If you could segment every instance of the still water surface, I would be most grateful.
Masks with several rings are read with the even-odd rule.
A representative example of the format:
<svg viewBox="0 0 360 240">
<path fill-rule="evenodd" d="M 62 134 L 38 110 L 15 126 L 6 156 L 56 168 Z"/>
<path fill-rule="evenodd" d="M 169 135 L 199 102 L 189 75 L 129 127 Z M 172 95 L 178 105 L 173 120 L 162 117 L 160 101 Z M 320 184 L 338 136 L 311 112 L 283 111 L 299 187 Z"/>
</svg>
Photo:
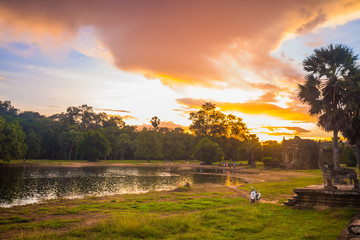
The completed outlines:
<svg viewBox="0 0 360 240">
<path fill-rule="evenodd" d="M 215 169 L 195 168 L 155 167 L 53 167 L 0 167 L 0 207 L 8 207 L 38 202 L 47 199 L 52 199 L 60 197 L 71 198 L 77 198 L 87 196 L 97 196 L 130 193 L 140 193 L 152 190 L 170 190 L 185 185 L 188 181 L 190 184 L 213 183 L 234 186 L 242 184 L 243 181 L 239 178 L 222 175 L 215 175 L 218 173 L 226 173 L 225 170 Z"/>
</svg>

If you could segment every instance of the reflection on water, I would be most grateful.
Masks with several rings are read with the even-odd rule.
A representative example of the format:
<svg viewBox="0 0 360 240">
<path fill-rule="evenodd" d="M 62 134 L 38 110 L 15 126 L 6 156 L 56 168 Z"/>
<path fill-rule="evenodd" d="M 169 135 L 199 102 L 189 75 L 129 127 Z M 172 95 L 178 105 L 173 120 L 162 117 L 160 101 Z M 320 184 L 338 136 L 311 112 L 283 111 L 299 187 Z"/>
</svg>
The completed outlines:
<svg viewBox="0 0 360 240">
<path fill-rule="evenodd" d="M 182 169 L 166 167 L 84 167 L 80 168 L 68 167 L 0 167 L 0 207 L 7 207 L 37 202 L 46 199 L 59 198 L 57 197 L 75 198 L 92 195 L 96 196 L 129 193 L 137 193 L 146 192 L 152 190 L 171 190 L 188 182 L 191 184 L 210 183 L 223 184 L 227 186 L 234 186 L 242 184 L 241 179 L 233 177 L 221 175 L 213 175 L 210 173 L 223 173 L 222 170 L 218 172 L 213 169 L 193 168 L 195 169 Z"/>
</svg>

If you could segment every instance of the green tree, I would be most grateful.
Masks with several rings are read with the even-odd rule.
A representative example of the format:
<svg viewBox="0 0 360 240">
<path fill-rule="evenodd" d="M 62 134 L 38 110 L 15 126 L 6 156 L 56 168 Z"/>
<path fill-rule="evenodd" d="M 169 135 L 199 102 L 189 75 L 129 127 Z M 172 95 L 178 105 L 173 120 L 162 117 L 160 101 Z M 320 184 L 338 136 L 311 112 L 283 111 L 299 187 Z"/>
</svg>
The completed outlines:
<svg viewBox="0 0 360 240">
<path fill-rule="evenodd" d="M 256 161 L 255 154 L 260 151 L 261 146 L 259 140 L 259 138 L 255 135 L 257 134 L 250 134 L 248 139 L 245 142 L 245 148 L 249 156 L 248 163 L 251 167 L 256 167 Z"/>
<path fill-rule="evenodd" d="M 172 130 L 171 130 L 167 128 L 162 128 L 163 136 L 164 140 L 163 141 L 163 153 L 165 158 L 168 159 L 172 160 L 188 158 L 185 153 L 186 149 L 186 148 L 185 144 L 183 140 L 184 130 L 181 128 L 176 128 Z"/>
<path fill-rule="evenodd" d="M 221 149 L 218 144 L 205 137 L 204 139 L 203 137 L 195 147 L 194 155 L 195 159 L 197 159 L 205 163 L 206 164 L 210 164 L 210 166 L 213 162 L 220 161 L 223 159 L 224 155 Z"/>
<path fill-rule="evenodd" d="M 0 114 L 0 159 L 4 159 L 5 151 L 5 141 L 6 135 L 5 137 L 4 131 L 6 123 L 6 121 Z"/>
<path fill-rule="evenodd" d="M 61 133 L 61 134 L 59 138 L 59 142 L 62 147 L 64 150 L 64 159 L 72 159 L 73 152 L 76 148 L 81 138 L 81 133 L 71 129 L 71 130 Z M 75 155 L 76 157 L 76 152 Z M 68 156 L 67 154 L 68 152 Z"/>
<path fill-rule="evenodd" d="M 8 115 L 14 117 L 18 115 L 19 111 L 20 110 L 11 105 L 11 101 L 1 101 L 0 99 L 0 115 Z"/>
<path fill-rule="evenodd" d="M 353 76 L 356 71 L 357 66 L 356 62 L 357 58 L 352 49 L 344 45 L 334 45 L 330 44 L 325 48 L 315 49 L 313 54 L 305 59 L 303 63 L 304 70 L 307 71 L 306 80 L 303 85 L 299 84 L 299 97 L 301 101 L 309 105 L 310 107 L 309 113 L 314 116 L 318 116 L 318 125 L 326 131 L 333 131 L 333 141 L 334 145 L 333 152 L 333 163 L 335 169 L 340 169 L 338 143 L 338 134 L 343 124 L 347 124 L 348 120 L 345 113 L 346 102 L 342 93 L 344 90 L 344 83 Z"/>
<path fill-rule="evenodd" d="M 226 115 L 220 111 L 216 110 L 216 105 L 210 102 L 206 102 L 198 112 L 191 112 L 189 118 L 192 122 L 190 126 L 190 130 L 196 134 L 194 135 L 205 137 L 220 137 L 224 136 L 242 140 L 246 139 L 248 135 L 248 131 L 246 126 L 243 122 L 242 119 L 231 114 Z"/>
<path fill-rule="evenodd" d="M 120 155 L 120 159 L 123 160 L 124 160 L 125 152 L 131 149 L 132 143 L 129 135 L 125 133 L 119 135 L 117 141 L 118 139 L 118 148 Z"/>
<path fill-rule="evenodd" d="M 1 117 L 0 126 L 1 124 L 0 129 L 2 129 L 2 134 L 0 135 L 1 147 L 0 158 L 4 160 L 5 161 L 9 161 L 12 159 L 23 159 L 26 153 L 27 146 L 25 142 L 26 135 L 24 131 L 22 129 L 18 122 L 12 122 L 8 123 L 4 120 Z"/>
<path fill-rule="evenodd" d="M 227 131 L 226 131 L 228 139 L 229 138 L 231 138 L 236 139 L 241 141 L 245 140 L 249 137 L 249 133 L 245 123 L 243 122 L 242 118 L 237 117 L 231 114 L 230 114 L 226 116 L 226 125 Z"/>
<path fill-rule="evenodd" d="M 85 104 L 77 107 L 72 106 L 68 107 L 66 113 L 58 114 L 53 115 L 52 118 L 55 120 L 70 124 L 70 125 L 77 124 L 82 131 L 86 131 L 90 129 L 96 130 L 107 124 L 112 124 L 113 121 L 117 124 L 117 117 L 109 117 L 106 113 L 100 112 L 102 113 L 95 113 L 93 107 L 92 107 Z"/>
<path fill-rule="evenodd" d="M 226 115 L 221 112 L 216 110 L 216 105 L 210 102 L 207 102 L 202 105 L 202 108 L 198 112 L 194 112 L 190 113 L 190 117 L 189 118 L 192 122 L 190 126 L 190 130 L 194 132 L 196 136 L 211 137 L 220 136 L 226 133 L 226 125 L 225 123 Z"/>
<path fill-rule="evenodd" d="M 125 127 L 125 123 L 121 117 L 119 116 L 106 116 L 102 126 L 105 128 L 115 128 L 120 129 Z"/>
<path fill-rule="evenodd" d="M 135 153 L 135 157 L 138 159 L 148 159 L 146 160 L 155 159 L 161 159 L 162 157 L 162 135 L 160 132 L 149 130 L 144 128 L 140 133 L 137 138 L 137 144 Z"/>
<path fill-rule="evenodd" d="M 271 157 L 272 161 L 280 160 L 281 156 L 281 144 L 276 141 L 272 140 L 269 140 L 262 143 L 263 151 L 263 152 L 266 157 Z"/>
<path fill-rule="evenodd" d="M 223 137 L 217 138 L 213 138 L 213 139 L 221 148 L 224 154 L 224 158 L 227 159 L 234 161 L 236 161 L 242 159 L 241 156 L 242 155 L 240 149 L 243 148 L 244 142 L 245 141 L 241 141 L 238 139 L 234 139 L 236 138 L 221 136 Z"/>
<path fill-rule="evenodd" d="M 105 136 L 98 131 L 90 130 L 89 131 L 84 133 L 82 139 L 79 144 L 79 151 L 83 158 L 88 160 L 91 161 L 98 161 L 100 157 L 106 158 L 106 156 L 110 153 L 111 149 L 109 141 L 104 137 Z"/>
<path fill-rule="evenodd" d="M 123 133 L 123 129 L 125 128 L 125 123 L 120 116 L 108 116 L 107 120 L 103 122 L 103 126 L 100 130 L 106 138 L 107 138 L 111 145 L 111 152 L 109 156 L 112 159 L 118 159 L 120 156 L 121 152 L 121 148 L 119 140 L 119 136 Z"/>
<path fill-rule="evenodd" d="M 27 146 L 26 157 L 28 159 L 37 159 L 40 157 L 41 151 L 41 140 L 35 132 L 35 131 L 31 129 L 26 135 L 26 137 L 25 141 Z"/>
</svg>

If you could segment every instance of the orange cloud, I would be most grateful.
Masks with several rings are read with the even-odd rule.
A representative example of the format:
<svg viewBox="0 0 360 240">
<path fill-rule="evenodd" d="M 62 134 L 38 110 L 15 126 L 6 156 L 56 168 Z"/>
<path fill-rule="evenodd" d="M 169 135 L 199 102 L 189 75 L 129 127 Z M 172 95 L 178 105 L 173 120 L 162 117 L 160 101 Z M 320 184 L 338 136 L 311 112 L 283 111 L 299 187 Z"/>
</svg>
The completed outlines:
<svg viewBox="0 0 360 240">
<path fill-rule="evenodd" d="M 261 133 L 264 134 L 271 136 L 294 136 L 294 133 L 280 132 L 273 132 L 269 133 Z"/>
<path fill-rule="evenodd" d="M 125 110 L 111 109 L 94 109 L 98 111 L 112 112 L 127 113 L 132 113 L 129 111 Z"/>
<path fill-rule="evenodd" d="M 266 103 L 272 102 L 276 102 L 277 100 L 275 99 L 276 95 L 274 92 L 268 92 L 263 95 L 259 97 L 261 98 L 258 99 L 259 102 L 268 102 Z"/>
<path fill-rule="evenodd" d="M 12 41 L 6 37 L 24 39 L 45 45 L 66 41 L 75 36 L 81 27 L 90 26 L 95 29 L 96 35 L 113 56 L 116 66 L 127 71 L 139 72 L 151 78 L 160 78 L 163 83 L 170 86 L 186 85 L 217 86 L 226 86 L 249 81 L 235 71 L 227 71 L 223 69 L 230 61 L 235 61 L 237 66 L 233 69 L 244 69 L 244 71 L 256 73 L 261 80 L 268 81 L 280 79 L 294 82 L 302 76 L 288 64 L 271 56 L 271 52 L 276 49 L 287 34 L 304 34 L 329 21 L 358 12 L 360 8 L 360 2 L 348 0 L 318 1 L 309 0 L 295 1 L 282 0 L 266 1 L 225 1 L 221 0 L 195 1 L 188 0 L 176 1 L 155 0 L 143 1 L 80 0 L 76 1 L 65 0 L 61 1 L 35 0 L 5 0 L 0 2 L 0 24 L 10 31 L 1 35 L 2 41 Z"/>
<path fill-rule="evenodd" d="M 169 128 L 171 129 L 180 128 L 184 128 L 186 127 L 177 124 L 171 121 L 161 121 L 161 124 L 160 122 L 159 127 Z"/>
<path fill-rule="evenodd" d="M 133 116 L 129 115 L 125 115 L 123 116 L 119 116 L 124 120 L 139 120 L 139 119 Z"/>
<path fill-rule="evenodd" d="M 183 128 L 184 130 L 188 130 L 188 127 L 180 125 L 177 124 L 171 121 L 161 121 L 159 125 L 160 128 L 168 128 L 172 129 L 179 128 Z M 148 124 L 144 124 L 140 125 L 135 125 L 136 129 L 140 130 L 144 128 L 153 128 L 152 125 Z"/>
<path fill-rule="evenodd" d="M 265 103 L 260 100 L 252 101 L 241 103 L 232 103 L 211 101 L 222 111 L 235 111 L 248 114 L 258 115 L 262 114 L 282 119 L 294 121 L 314 122 L 317 120 L 307 114 L 306 108 L 299 107 L 289 108 L 283 108 L 271 103 Z M 198 108 L 205 102 L 210 100 L 195 99 L 189 98 L 183 98 L 181 99 L 177 99 L 177 103 L 184 105 L 189 109 L 194 109 Z"/>
<path fill-rule="evenodd" d="M 292 127 L 286 126 L 282 127 L 266 126 L 264 127 L 262 127 L 269 130 L 273 132 L 276 131 L 280 130 L 281 129 L 285 129 L 290 130 L 295 132 L 293 133 L 297 135 L 301 135 L 301 134 L 310 132 L 310 131 L 300 127 Z"/>
<path fill-rule="evenodd" d="M 49 105 L 46 107 L 51 108 L 60 108 L 60 106 L 54 105 Z"/>
<path fill-rule="evenodd" d="M 304 23 L 302 26 L 297 29 L 296 30 L 296 34 L 304 34 L 309 32 L 315 28 L 319 25 L 325 22 L 326 22 L 327 18 L 326 14 L 324 13 L 320 10 L 319 14 L 313 19 L 312 19 L 308 22 Z"/>
<path fill-rule="evenodd" d="M 313 122 L 315 118 L 313 118 L 306 113 L 302 112 L 297 112 L 290 108 L 283 108 L 273 104 L 258 102 L 247 102 L 243 103 L 221 103 L 218 105 L 222 110 L 227 111 L 236 111 L 245 113 L 250 114 L 262 114 L 288 120 L 299 121 L 306 121 Z"/>
</svg>

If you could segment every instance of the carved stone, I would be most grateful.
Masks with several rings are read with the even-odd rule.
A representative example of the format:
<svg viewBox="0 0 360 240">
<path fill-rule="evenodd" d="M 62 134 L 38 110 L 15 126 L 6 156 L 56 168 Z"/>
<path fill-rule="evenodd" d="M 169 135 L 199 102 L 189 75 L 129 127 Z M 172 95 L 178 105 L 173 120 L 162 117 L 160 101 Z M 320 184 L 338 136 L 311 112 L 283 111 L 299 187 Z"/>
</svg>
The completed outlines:
<svg viewBox="0 0 360 240">
<path fill-rule="evenodd" d="M 317 167 L 318 149 L 319 147 L 315 141 L 307 139 L 302 139 L 296 136 L 293 138 L 295 139 L 283 140 L 281 149 L 282 153 L 282 159 L 280 165 L 281 168 L 290 169 L 316 169 Z"/>
<path fill-rule="evenodd" d="M 344 168 L 338 169 L 340 170 L 335 170 L 332 161 L 325 157 L 325 153 L 326 149 L 324 149 L 324 147 L 320 145 L 318 161 L 319 167 L 321 170 L 323 175 L 324 183 L 324 188 L 328 190 L 333 190 L 337 188 L 333 185 L 335 184 L 347 184 L 347 182 L 343 179 L 349 179 L 351 185 L 354 181 L 354 189 L 359 189 L 359 180 L 357 179 L 357 175 L 354 169 Z M 334 180 L 334 184 L 332 183 L 333 179 Z"/>
<path fill-rule="evenodd" d="M 351 185 L 338 185 L 336 189 L 327 189 L 322 186 L 311 186 L 304 188 L 298 188 L 293 190 L 296 195 L 296 203 L 295 207 L 309 207 L 311 208 L 323 206 L 332 207 L 353 207 L 360 208 L 360 192 L 358 189 L 354 189 Z"/>
</svg>

